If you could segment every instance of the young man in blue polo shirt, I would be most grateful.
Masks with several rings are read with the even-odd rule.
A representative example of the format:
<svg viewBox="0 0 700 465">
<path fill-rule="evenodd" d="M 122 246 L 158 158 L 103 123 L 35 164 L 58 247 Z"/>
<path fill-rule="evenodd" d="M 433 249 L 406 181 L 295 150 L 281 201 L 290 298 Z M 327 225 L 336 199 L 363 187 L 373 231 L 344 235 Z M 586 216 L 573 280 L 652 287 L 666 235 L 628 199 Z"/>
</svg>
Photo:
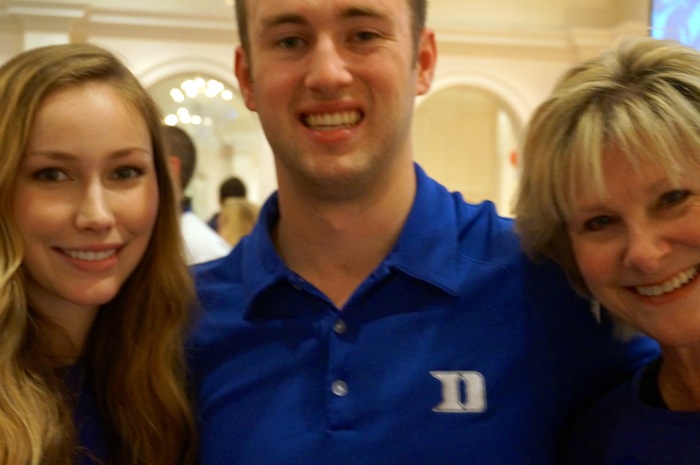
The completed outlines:
<svg viewBox="0 0 700 465">
<path fill-rule="evenodd" d="M 201 461 L 204 465 L 453 464 L 551 464 L 558 435 L 577 406 L 614 384 L 650 357 L 652 350 L 642 339 L 626 345 L 612 337 L 609 320 L 598 323 L 555 267 L 530 263 L 521 252 L 510 221 L 497 216 L 491 204 L 469 205 L 431 179 L 413 162 L 410 130 L 414 98 L 429 91 L 436 60 L 435 34 L 425 27 L 426 0 L 238 0 L 237 9 L 242 46 L 236 51 L 236 72 L 247 107 L 258 113 L 275 156 L 279 190 L 264 205 L 257 228 L 226 258 L 198 268 L 197 281 L 203 312 L 192 341 L 191 358 L 201 422 Z"/>
</svg>

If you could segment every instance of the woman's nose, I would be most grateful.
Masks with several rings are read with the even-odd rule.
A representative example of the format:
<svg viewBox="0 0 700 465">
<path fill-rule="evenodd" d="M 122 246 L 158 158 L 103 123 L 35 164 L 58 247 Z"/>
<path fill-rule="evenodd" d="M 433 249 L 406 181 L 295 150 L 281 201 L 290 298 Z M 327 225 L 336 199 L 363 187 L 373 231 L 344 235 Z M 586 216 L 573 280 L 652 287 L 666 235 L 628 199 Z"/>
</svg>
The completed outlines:
<svg viewBox="0 0 700 465">
<path fill-rule="evenodd" d="M 671 248 L 669 242 L 665 239 L 661 230 L 657 227 L 651 224 L 647 224 L 637 226 L 629 232 L 627 245 L 624 258 L 624 264 L 629 267 L 635 268 L 648 273 L 654 272 L 659 266 L 661 261 L 669 252 Z"/>
<path fill-rule="evenodd" d="M 114 226 L 115 220 L 112 209 L 109 203 L 108 193 L 102 184 L 98 181 L 94 181 L 89 184 L 85 190 L 84 194 L 80 200 L 77 210 L 76 221 L 76 225 L 80 230 L 101 231 L 107 230 Z"/>
</svg>

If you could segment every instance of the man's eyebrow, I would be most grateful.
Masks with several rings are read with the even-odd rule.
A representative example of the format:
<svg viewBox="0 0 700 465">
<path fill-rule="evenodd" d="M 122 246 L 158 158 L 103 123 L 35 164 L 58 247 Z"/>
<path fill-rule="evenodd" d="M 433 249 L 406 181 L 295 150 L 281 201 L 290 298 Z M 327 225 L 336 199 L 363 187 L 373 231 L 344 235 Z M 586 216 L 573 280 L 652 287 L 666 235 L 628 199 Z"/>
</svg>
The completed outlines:
<svg viewBox="0 0 700 465">
<path fill-rule="evenodd" d="M 366 17 L 381 18 L 387 16 L 386 14 L 374 8 L 368 7 L 352 7 L 343 11 L 340 15 L 341 18 L 346 19 L 354 18 L 359 17 Z"/>
<path fill-rule="evenodd" d="M 286 24 L 306 24 L 309 22 L 302 16 L 297 14 L 289 13 L 274 15 L 263 19 L 262 24 L 264 29 L 270 28 Z"/>
</svg>

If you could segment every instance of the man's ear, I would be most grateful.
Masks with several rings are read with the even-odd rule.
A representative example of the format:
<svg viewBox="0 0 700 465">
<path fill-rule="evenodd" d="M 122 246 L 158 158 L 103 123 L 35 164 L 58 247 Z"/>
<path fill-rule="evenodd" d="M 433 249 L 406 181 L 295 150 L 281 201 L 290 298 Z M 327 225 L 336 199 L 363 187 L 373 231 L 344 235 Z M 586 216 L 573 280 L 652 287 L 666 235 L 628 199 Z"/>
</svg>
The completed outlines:
<svg viewBox="0 0 700 465">
<path fill-rule="evenodd" d="M 437 61 L 437 49 L 434 31 L 430 29 L 426 28 L 421 33 L 416 62 L 417 70 L 417 84 L 416 91 L 417 95 L 423 95 L 429 91 L 432 83 Z"/>
<path fill-rule="evenodd" d="M 238 81 L 240 90 L 247 108 L 252 111 L 256 111 L 253 93 L 253 87 L 252 70 L 249 61 L 249 59 L 242 46 L 236 48 L 234 61 L 235 65 L 234 71 Z"/>
</svg>

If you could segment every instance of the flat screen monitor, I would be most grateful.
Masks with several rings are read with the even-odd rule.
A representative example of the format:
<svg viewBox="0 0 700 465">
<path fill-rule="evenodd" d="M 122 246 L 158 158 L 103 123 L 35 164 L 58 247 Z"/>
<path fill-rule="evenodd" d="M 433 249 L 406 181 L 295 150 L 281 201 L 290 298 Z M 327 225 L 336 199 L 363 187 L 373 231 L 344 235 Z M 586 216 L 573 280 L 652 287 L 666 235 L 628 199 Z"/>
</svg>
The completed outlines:
<svg viewBox="0 0 700 465">
<path fill-rule="evenodd" d="M 700 0 L 651 0 L 651 11 L 650 16 L 651 36 L 658 39 L 671 39 L 676 40 L 700 50 Z"/>
</svg>

